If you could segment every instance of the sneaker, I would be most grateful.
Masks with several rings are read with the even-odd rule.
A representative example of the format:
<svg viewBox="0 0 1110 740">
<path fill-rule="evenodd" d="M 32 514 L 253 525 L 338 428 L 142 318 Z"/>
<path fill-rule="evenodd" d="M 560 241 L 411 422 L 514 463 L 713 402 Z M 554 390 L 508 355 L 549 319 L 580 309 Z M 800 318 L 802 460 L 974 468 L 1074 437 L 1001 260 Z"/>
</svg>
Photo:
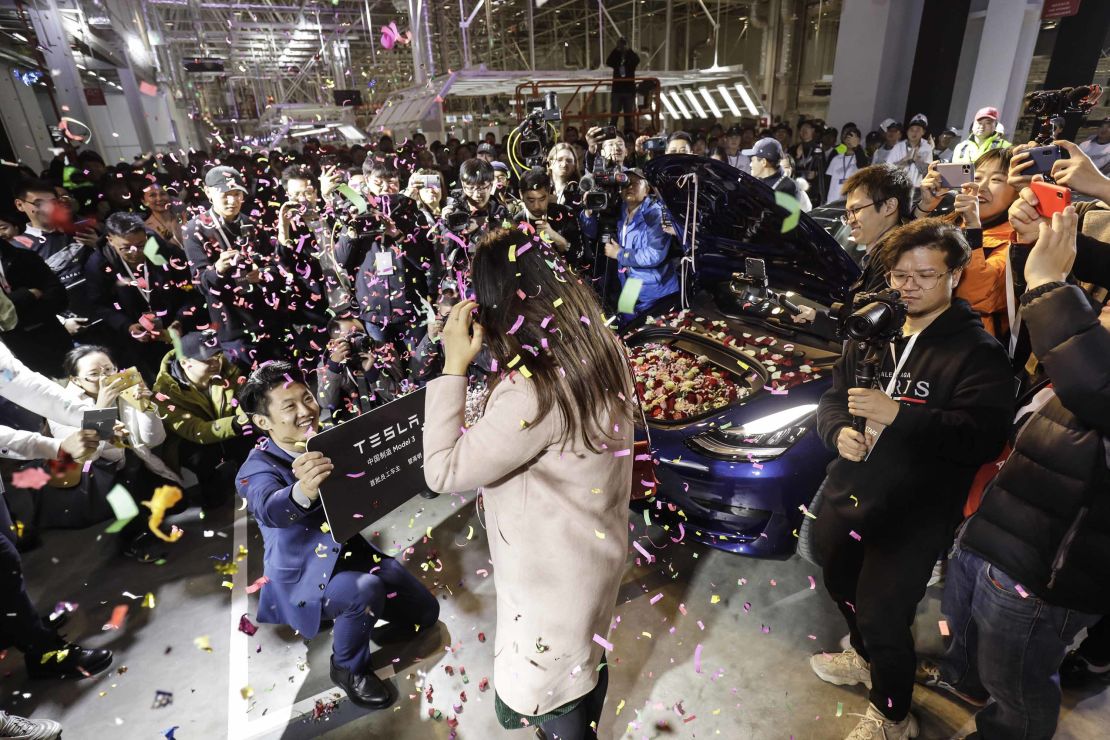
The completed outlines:
<svg viewBox="0 0 1110 740">
<path fill-rule="evenodd" d="M 30 719 L 12 715 L 0 710 L 0 738 L 7 740 L 57 740 L 62 735 L 62 725 L 54 720 Z"/>
<path fill-rule="evenodd" d="M 111 650 L 101 649 L 84 649 L 72 643 L 63 643 L 55 650 L 38 655 L 25 653 L 25 663 L 29 677 L 33 679 L 64 679 L 89 677 L 105 670 L 111 665 L 113 657 Z"/>
<path fill-rule="evenodd" d="M 918 722 L 912 714 L 908 714 L 906 718 L 899 722 L 892 721 L 880 712 L 874 705 L 870 704 L 865 714 L 861 715 L 861 720 L 845 740 L 904 740 L 917 737 L 919 730 Z"/>
<path fill-rule="evenodd" d="M 1092 662 L 1079 653 L 1079 651 L 1074 650 L 1068 652 L 1060 666 L 1058 673 L 1062 685 L 1074 687 L 1100 682 L 1106 684 L 1110 684 L 1110 663 L 1101 665 Z"/>
<path fill-rule="evenodd" d="M 973 707 L 982 708 L 989 702 L 987 698 L 978 698 L 960 691 L 956 687 L 942 679 L 939 664 L 929 660 L 920 660 L 918 665 L 915 677 L 915 682 L 928 687 L 945 691 Z"/>
<path fill-rule="evenodd" d="M 870 669 L 868 662 L 864 661 L 853 648 L 839 653 L 820 653 L 811 657 L 811 666 L 816 675 L 824 681 L 837 685 L 854 685 L 862 683 L 870 689 L 871 685 Z"/>
</svg>

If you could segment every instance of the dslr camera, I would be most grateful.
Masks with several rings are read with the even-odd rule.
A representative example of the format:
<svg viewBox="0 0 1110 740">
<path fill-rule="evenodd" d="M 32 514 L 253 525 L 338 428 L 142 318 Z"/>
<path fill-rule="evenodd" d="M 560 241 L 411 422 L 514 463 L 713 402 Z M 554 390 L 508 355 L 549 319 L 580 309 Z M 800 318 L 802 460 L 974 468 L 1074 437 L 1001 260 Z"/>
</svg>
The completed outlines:
<svg viewBox="0 0 1110 740">
<path fill-rule="evenodd" d="M 875 292 L 854 294 L 851 303 L 834 303 L 830 312 L 834 319 L 836 336 L 841 339 L 851 339 L 865 344 L 884 345 L 900 337 L 907 315 L 907 307 L 901 300 L 901 293 L 893 288 Z"/>
</svg>

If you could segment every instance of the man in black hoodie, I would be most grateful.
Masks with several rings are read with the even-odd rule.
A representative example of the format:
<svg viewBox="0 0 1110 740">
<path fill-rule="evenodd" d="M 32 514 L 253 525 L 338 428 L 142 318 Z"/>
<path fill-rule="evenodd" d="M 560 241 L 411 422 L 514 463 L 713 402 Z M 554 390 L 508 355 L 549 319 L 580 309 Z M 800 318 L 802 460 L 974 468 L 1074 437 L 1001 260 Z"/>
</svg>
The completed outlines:
<svg viewBox="0 0 1110 740">
<path fill-rule="evenodd" d="M 1033 396 L 1011 453 L 960 534 L 945 587 L 943 607 L 953 638 L 939 669 L 923 664 L 922 681 L 977 703 L 996 700 L 976 715 L 976 738 L 1046 740 L 1055 734 L 1061 696 L 1056 674 L 1067 649 L 1079 632 L 1110 612 L 1110 426 L 1110 307 L 1098 314 L 1082 291 L 1066 281 L 1076 260 L 1076 211 L 1071 206 L 1039 225 L 1040 237 L 1025 262 L 1026 291 L 1019 300 L 1034 352 L 1052 383 Z"/>
<path fill-rule="evenodd" d="M 950 544 L 968 488 L 978 467 L 1001 451 L 1012 414 L 1014 386 L 1004 348 L 985 331 L 976 313 L 953 293 L 971 253 L 960 229 L 933 218 L 902 226 L 886 238 L 883 253 L 890 286 L 900 291 L 908 313 L 902 337 L 885 353 L 877 374 L 879 388 L 855 388 L 856 368 L 862 360 L 860 351 L 850 344 L 834 369 L 832 387 L 821 399 L 816 422 L 826 445 L 840 454 L 830 465 L 821 492 L 824 499 L 811 536 L 823 558 L 824 584 L 847 620 L 852 648 L 842 653 L 814 655 L 810 664 L 821 679 L 840 685 L 867 684 L 871 705 L 850 738 L 879 737 L 890 739 L 917 736 L 916 720 L 909 714 L 916 662 L 910 626 L 936 560 Z M 853 416 L 866 420 L 864 432 L 853 429 Z"/>
</svg>

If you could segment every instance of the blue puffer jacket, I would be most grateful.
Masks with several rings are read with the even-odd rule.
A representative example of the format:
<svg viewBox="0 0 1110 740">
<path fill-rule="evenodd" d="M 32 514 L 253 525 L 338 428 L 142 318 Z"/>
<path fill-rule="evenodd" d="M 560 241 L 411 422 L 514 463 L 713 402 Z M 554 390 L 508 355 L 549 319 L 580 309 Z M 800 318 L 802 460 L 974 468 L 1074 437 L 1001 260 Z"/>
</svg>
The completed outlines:
<svg viewBox="0 0 1110 740">
<path fill-rule="evenodd" d="M 627 218 L 626 205 L 622 204 L 616 238 L 621 247 L 617 260 L 620 267 L 619 276 L 622 287 L 628 278 L 639 278 L 643 284 L 635 305 L 636 312 L 640 313 L 657 301 L 680 291 L 680 286 L 674 265 L 667 258 L 672 237 L 663 230 L 663 206 L 655 197 L 648 197 L 641 205 L 631 219 L 626 232 L 625 225 Z M 596 216 L 586 216 L 583 210 L 582 219 L 582 231 L 587 238 L 597 239 L 598 227 Z"/>
</svg>

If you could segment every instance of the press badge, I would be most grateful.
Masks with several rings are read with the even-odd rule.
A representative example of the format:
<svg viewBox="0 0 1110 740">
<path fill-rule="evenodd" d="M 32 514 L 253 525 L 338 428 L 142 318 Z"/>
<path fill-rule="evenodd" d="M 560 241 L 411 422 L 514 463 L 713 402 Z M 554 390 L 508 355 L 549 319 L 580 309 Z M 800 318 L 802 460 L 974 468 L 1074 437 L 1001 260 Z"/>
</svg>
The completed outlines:
<svg viewBox="0 0 1110 740">
<path fill-rule="evenodd" d="M 392 255 L 391 249 L 375 253 L 375 273 L 379 275 L 393 275 L 394 270 Z"/>
</svg>

